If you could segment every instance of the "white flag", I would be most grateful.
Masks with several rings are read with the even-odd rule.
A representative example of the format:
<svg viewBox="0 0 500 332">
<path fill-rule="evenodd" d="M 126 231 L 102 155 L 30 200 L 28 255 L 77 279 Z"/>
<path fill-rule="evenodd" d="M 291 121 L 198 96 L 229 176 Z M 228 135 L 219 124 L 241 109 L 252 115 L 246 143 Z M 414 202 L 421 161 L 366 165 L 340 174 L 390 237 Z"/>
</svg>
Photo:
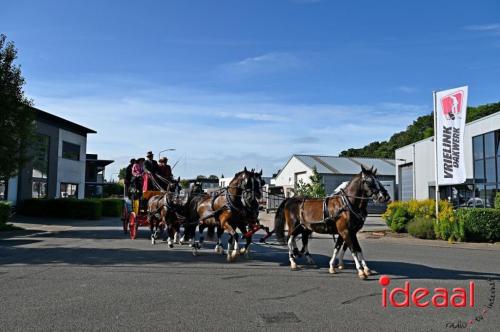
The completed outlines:
<svg viewBox="0 0 500 332">
<path fill-rule="evenodd" d="M 437 150 L 437 179 L 439 185 L 447 185 L 464 183 L 466 180 L 466 172 L 464 156 L 464 134 L 466 118 L 468 87 L 463 87 L 442 91 L 436 93 L 436 119 L 437 123 L 436 128 L 435 142 Z"/>
</svg>

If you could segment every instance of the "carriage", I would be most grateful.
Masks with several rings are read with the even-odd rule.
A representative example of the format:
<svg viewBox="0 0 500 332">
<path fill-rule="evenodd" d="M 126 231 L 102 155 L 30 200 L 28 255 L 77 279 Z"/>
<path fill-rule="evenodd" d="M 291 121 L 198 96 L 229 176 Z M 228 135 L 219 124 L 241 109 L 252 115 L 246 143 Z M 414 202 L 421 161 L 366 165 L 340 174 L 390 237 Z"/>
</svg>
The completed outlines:
<svg viewBox="0 0 500 332">
<path fill-rule="evenodd" d="M 131 239 L 135 239 L 137 236 L 137 231 L 140 226 L 145 227 L 145 226 L 150 227 L 150 224 L 148 220 L 147 205 L 147 201 L 152 197 L 161 194 L 161 191 L 155 190 L 150 190 L 154 188 L 148 188 L 148 175 L 144 173 L 143 180 L 143 184 L 142 193 L 141 193 L 134 189 L 129 198 L 125 192 L 124 194 L 122 212 L 121 218 L 124 232 L 126 235 L 128 232 Z"/>
</svg>

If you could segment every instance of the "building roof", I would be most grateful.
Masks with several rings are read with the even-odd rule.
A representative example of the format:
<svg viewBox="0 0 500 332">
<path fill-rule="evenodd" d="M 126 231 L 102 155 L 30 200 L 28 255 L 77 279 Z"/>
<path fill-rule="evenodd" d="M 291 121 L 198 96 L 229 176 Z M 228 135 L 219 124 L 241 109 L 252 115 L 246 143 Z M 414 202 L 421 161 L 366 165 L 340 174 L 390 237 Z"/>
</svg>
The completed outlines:
<svg viewBox="0 0 500 332">
<path fill-rule="evenodd" d="M 54 124 L 66 130 L 74 132 L 79 134 L 84 135 L 91 133 L 97 133 L 96 131 L 83 126 L 52 114 L 41 110 L 34 107 L 30 107 L 35 111 L 37 120 L 39 121 L 46 122 L 50 124 Z"/>
<path fill-rule="evenodd" d="M 395 176 L 395 161 L 391 159 L 368 158 L 350 157 L 327 156 L 307 155 L 300 155 L 296 154 L 291 157 L 295 157 L 311 169 L 315 167 L 320 174 L 356 174 L 360 172 L 361 165 L 370 168 L 372 166 L 377 169 L 377 174 L 382 175 Z"/>
</svg>

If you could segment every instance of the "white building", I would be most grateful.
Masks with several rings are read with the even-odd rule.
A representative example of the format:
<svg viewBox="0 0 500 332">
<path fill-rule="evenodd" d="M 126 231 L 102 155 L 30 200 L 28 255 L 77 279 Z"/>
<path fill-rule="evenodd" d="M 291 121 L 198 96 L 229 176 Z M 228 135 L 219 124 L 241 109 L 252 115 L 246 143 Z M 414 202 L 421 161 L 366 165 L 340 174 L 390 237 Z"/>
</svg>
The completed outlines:
<svg viewBox="0 0 500 332">
<path fill-rule="evenodd" d="M 441 199 L 452 199 L 456 205 L 469 205 L 477 204 L 487 206 L 492 205 L 495 192 L 500 189 L 499 183 L 500 179 L 500 111 L 469 123 L 465 126 L 464 145 L 464 154 L 467 180 L 465 184 L 453 186 L 440 186 Z M 431 137 L 406 146 L 396 150 L 396 183 L 398 187 L 399 199 L 401 200 L 434 198 L 435 184 L 435 160 L 434 139 Z"/>
<path fill-rule="evenodd" d="M 300 181 L 306 183 L 310 183 L 310 177 L 313 172 L 313 168 L 316 167 L 318 173 L 321 174 L 323 183 L 327 194 L 331 194 L 339 185 L 346 181 L 350 181 L 354 175 L 361 171 L 361 165 L 377 168 L 377 173 L 378 177 L 386 187 L 391 197 L 394 197 L 395 165 L 394 160 L 390 159 L 363 158 L 328 156 L 304 155 L 293 154 L 274 179 L 275 186 L 282 187 L 286 196 L 291 196 L 296 183 Z M 373 212 L 385 208 L 381 206 L 370 210 Z"/>
</svg>

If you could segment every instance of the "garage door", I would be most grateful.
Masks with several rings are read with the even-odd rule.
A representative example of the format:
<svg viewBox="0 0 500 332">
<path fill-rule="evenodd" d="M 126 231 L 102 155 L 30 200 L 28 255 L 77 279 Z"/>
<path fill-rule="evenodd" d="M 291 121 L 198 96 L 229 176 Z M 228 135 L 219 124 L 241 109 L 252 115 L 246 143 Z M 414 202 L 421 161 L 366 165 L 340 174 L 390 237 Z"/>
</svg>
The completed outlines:
<svg viewBox="0 0 500 332">
<path fill-rule="evenodd" d="M 400 200 L 405 201 L 412 199 L 413 199 L 413 166 L 411 163 L 410 165 L 400 166 L 400 190 L 401 195 L 400 196 Z"/>
</svg>

